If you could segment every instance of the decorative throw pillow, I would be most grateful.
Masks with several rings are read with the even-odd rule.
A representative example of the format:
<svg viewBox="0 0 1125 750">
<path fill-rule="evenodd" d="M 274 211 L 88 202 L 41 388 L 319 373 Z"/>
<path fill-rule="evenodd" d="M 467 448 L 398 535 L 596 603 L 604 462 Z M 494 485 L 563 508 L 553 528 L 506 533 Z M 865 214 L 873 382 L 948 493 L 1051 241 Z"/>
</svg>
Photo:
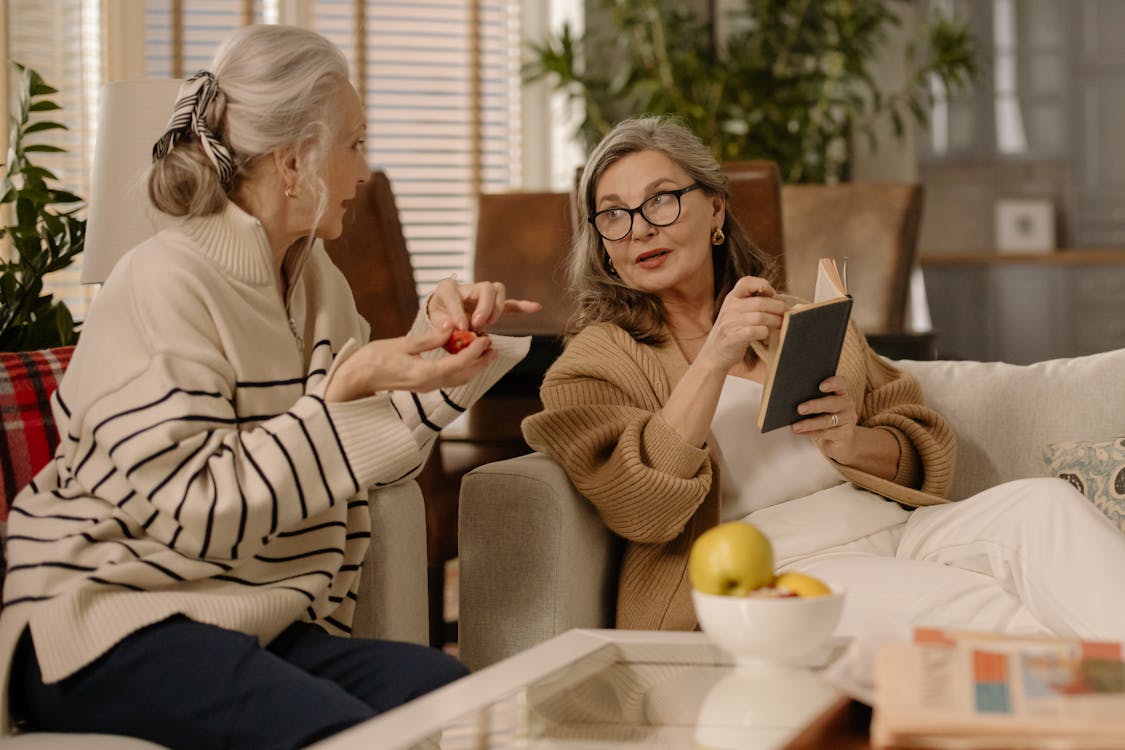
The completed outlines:
<svg viewBox="0 0 1125 750">
<path fill-rule="evenodd" d="M 50 459 L 58 444 L 58 434 L 50 404 L 50 398 L 70 361 L 74 347 L 62 347 L 47 350 L 0 353 L 0 544 L 6 536 L 6 526 L 10 504 L 14 497 Z M 0 584 L 3 580 L 4 562 L 0 554 Z"/>
<path fill-rule="evenodd" d="M 1125 436 L 1111 440 L 1099 442 L 1083 441 L 1060 442 L 1046 446 L 1043 452 L 1043 460 L 1050 475 L 1065 479 L 1085 495 L 1120 529 L 1125 533 Z"/>
</svg>

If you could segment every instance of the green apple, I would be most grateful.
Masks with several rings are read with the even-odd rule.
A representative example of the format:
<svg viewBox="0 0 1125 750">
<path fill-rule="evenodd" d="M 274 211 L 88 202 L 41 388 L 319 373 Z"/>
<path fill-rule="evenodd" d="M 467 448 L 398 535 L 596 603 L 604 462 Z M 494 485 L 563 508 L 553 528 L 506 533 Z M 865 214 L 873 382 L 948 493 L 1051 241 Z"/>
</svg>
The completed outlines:
<svg viewBox="0 0 1125 750">
<path fill-rule="evenodd" d="M 773 569 L 774 561 L 772 547 L 767 537 L 755 526 L 746 522 L 736 521 L 721 524 L 704 532 L 693 543 L 689 557 L 689 575 L 693 587 L 700 592 L 716 595 L 745 596 L 757 588 L 769 585 L 774 577 Z"/>
</svg>

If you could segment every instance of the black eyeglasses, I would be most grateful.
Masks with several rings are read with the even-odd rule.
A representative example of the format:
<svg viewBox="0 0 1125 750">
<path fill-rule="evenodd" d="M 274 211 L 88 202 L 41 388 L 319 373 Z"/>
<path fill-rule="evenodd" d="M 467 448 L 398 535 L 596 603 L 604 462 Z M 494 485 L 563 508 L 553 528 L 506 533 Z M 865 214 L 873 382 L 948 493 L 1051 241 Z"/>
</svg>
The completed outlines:
<svg viewBox="0 0 1125 750">
<path fill-rule="evenodd" d="M 612 208 L 594 213 L 588 219 L 600 236 L 607 241 L 619 241 L 631 233 L 635 214 L 639 213 L 650 225 L 660 227 L 672 224 L 679 218 L 681 210 L 681 198 L 686 193 L 704 186 L 698 182 L 684 188 L 656 193 L 634 208 Z"/>
</svg>

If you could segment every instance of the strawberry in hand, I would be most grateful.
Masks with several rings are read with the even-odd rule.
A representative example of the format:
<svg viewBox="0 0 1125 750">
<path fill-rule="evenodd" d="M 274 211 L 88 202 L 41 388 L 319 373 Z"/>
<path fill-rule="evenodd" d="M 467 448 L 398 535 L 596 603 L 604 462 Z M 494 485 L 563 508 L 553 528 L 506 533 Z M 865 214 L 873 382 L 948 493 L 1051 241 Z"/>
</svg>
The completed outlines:
<svg viewBox="0 0 1125 750">
<path fill-rule="evenodd" d="M 442 347 L 451 354 L 455 354 L 465 348 L 476 338 L 476 334 L 468 330 L 455 329 Z"/>
</svg>

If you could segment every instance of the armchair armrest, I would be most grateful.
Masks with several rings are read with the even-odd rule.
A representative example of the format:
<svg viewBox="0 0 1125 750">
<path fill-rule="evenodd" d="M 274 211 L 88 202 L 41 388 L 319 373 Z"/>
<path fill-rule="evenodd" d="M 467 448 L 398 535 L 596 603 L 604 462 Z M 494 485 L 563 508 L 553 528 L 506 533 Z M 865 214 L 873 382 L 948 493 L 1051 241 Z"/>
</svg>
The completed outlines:
<svg viewBox="0 0 1125 750">
<path fill-rule="evenodd" d="M 612 628 L 619 553 L 616 537 L 604 526 L 591 504 L 580 496 L 559 465 L 547 456 L 535 453 L 478 467 L 466 475 L 461 485 L 459 519 L 459 658 L 472 669 L 481 668 L 575 627 Z"/>
<path fill-rule="evenodd" d="M 413 642 L 425 645 L 429 643 L 428 628 L 427 567 L 425 516 L 423 496 L 414 480 L 370 491 L 369 500 L 372 523 L 372 541 L 364 561 L 353 626 L 354 636 Z"/>
</svg>

